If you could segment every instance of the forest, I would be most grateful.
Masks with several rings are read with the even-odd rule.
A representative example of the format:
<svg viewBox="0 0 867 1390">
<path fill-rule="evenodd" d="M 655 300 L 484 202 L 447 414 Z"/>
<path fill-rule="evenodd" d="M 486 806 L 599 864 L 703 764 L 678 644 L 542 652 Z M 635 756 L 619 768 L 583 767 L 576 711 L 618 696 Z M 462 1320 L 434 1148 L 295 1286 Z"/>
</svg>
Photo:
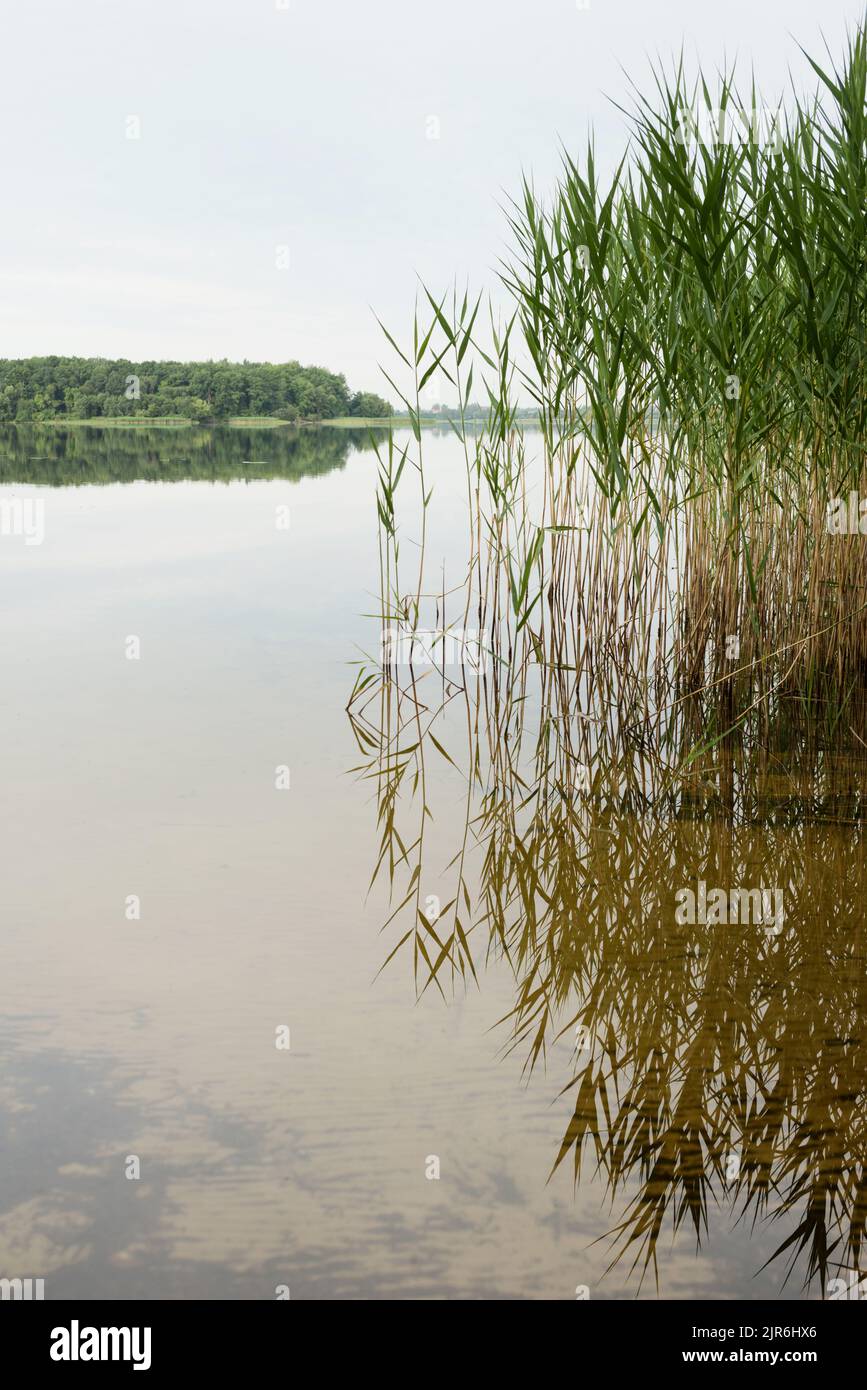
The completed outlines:
<svg viewBox="0 0 867 1390">
<path fill-rule="evenodd" d="M 203 421 L 237 417 L 274 418 L 286 421 L 314 421 L 338 417 L 381 418 L 392 414 L 390 403 L 370 392 L 351 393 L 343 375 L 297 363 L 134 361 L 115 359 L 47 356 L 18 359 L 0 359 L 0 422 L 20 421 L 77 420 L 126 417 L 162 418 L 173 417 Z"/>
</svg>

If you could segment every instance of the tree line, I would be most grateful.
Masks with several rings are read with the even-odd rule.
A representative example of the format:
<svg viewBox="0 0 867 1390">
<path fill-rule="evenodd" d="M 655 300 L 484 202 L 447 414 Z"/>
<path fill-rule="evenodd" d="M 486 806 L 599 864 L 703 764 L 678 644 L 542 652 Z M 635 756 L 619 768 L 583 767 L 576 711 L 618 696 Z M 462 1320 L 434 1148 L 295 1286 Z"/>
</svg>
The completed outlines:
<svg viewBox="0 0 867 1390">
<path fill-rule="evenodd" d="M 158 418 L 177 417 L 201 421 L 237 417 L 275 418 L 287 421 L 313 421 L 338 417 L 384 417 L 392 414 L 391 404 L 372 392 L 351 393 L 343 375 L 293 362 L 278 364 L 260 363 L 145 361 L 54 356 L 0 360 L 0 421 L 44 421 L 58 418 L 81 419 L 132 417 Z"/>
</svg>

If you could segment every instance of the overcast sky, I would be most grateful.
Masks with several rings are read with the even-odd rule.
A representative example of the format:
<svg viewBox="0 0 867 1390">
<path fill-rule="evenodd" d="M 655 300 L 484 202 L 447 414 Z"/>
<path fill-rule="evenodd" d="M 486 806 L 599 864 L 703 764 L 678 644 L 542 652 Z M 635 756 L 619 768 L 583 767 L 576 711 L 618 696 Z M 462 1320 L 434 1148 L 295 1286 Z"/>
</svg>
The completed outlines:
<svg viewBox="0 0 867 1390">
<path fill-rule="evenodd" d="M 372 309 L 403 339 L 419 274 L 436 289 L 457 278 L 489 286 L 507 242 L 501 205 L 527 169 L 543 189 L 556 174 L 559 142 L 578 150 L 592 122 L 602 159 L 613 159 L 625 142 L 624 118 L 611 102 L 628 98 L 624 67 L 640 84 L 655 53 L 666 57 L 681 46 L 711 68 L 735 57 L 754 66 L 769 100 L 786 88 L 789 67 L 801 86 L 807 69 L 797 42 L 818 53 L 824 37 L 835 54 L 865 3 L 857 0 L 588 0 L 467 0 L 41 0 L 2 0 L 4 70 L 0 93 L 4 207 L 0 225 L 0 357 L 55 353 L 143 358 L 301 360 L 344 372 L 352 388 L 383 390 L 376 364 L 387 357 Z"/>
</svg>

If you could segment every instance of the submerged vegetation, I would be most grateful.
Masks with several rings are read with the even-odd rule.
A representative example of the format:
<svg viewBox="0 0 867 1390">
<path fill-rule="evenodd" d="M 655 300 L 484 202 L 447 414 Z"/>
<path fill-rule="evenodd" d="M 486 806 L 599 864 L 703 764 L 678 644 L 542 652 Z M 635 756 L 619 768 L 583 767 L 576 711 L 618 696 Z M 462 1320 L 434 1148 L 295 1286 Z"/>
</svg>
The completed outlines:
<svg viewBox="0 0 867 1390">
<path fill-rule="evenodd" d="M 379 448 L 378 504 L 382 654 L 360 665 L 348 706 L 365 776 L 375 786 L 380 840 L 374 878 L 384 873 L 394 896 L 388 959 L 409 948 L 419 991 L 476 980 L 487 956 L 508 964 L 515 979 L 510 1045 L 525 1047 L 530 1070 L 575 1029 L 574 1107 L 554 1167 L 568 1160 L 577 1181 L 589 1159 L 624 1203 L 613 1250 L 653 1268 L 665 1216 L 705 1238 L 711 1205 L 781 1223 L 779 1253 L 825 1289 L 831 1268 L 861 1269 L 867 1213 L 867 959 L 863 809 L 867 777 L 867 536 L 829 522 L 865 484 L 867 378 L 867 46 L 862 24 L 838 63 L 809 60 L 819 85 L 815 97 L 775 111 L 764 139 L 739 113 L 761 110 L 757 88 L 740 94 L 733 74 L 689 83 L 682 63 L 657 73 L 652 97 L 635 93 L 629 149 L 611 179 L 602 179 L 591 143 L 581 161 L 566 156 L 558 190 L 543 204 L 528 181 L 510 216 L 515 253 L 502 274 L 513 308 L 505 324 L 468 297 L 430 295 L 406 351 L 390 340 L 414 386 L 401 395 L 411 423 L 410 443 Z M 463 403 L 482 377 L 491 406 L 481 433 L 453 420 L 467 462 L 467 570 L 449 586 L 427 576 L 432 488 L 419 421 L 420 391 L 442 373 Z M 699 884 L 786 902 L 772 931 L 761 920 L 677 917 L 677 896 Z M 435 809 L 450 777 L 461 784 L 464 808 L 442 873 L 428 862 Z M 515 401 L 532 396 L 541 433 L 524 436 Z M 404 534 L 414 505 L 418 519 L 408 560 Z"/>
</svg>

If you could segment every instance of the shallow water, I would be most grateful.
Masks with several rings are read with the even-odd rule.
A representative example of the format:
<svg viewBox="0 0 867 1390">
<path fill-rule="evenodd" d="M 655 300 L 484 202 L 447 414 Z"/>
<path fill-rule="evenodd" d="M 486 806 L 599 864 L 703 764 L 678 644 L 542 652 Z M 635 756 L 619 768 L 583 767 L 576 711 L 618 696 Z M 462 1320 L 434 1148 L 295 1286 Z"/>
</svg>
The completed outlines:
<svg viewBox="0 0 867 1390">
<path fill-rule="evenodd" d="M 47 1298 L 272 1298 L 281 1284 L 296 1298 L 515 1298 L 634 1297 L 640 1284 L 606 1239 L 638 1190 L 639 1171 L 626 1169 L 613 1201 L 591 1161 L 573 1190 L 571 1158 L 547 1181 L 574 1106 L 572 1037 L 561 1038 L 529 1080 L 499 1021 L 514 1005 L 514 981 L 505 963 L 493 961 L 468 990 L 416 1000 L 410 961 L 399 956 L 378 976 L 393 940 L 379 932 L 389 910 L 381 883 L 367 893 L 379 843 L 371 785 L 350 775 L 359 760 L 345 708 L 360 652 L 378 649 L 375 457 L 362 437 L 327 431 L 158 431 L 17 431 L 0 438 L 0 499 L 43 505 L 44 539 L 34 545 L 12 519 L 0 539 L 3 655 L 3 982 L 0 1009 L 0 1277 L 44 1277 Z M 804 1297 L 802 1264 L 784 1288 L 780 1260 L 761 1268 L 801 1218 L 795 1209 L 775 1222 L 736 1220 L 719 1184 L 701 1240 L 666 1220 L 642 1296 L 709 1298 Z M 852 828 L 835 817 L 822 835 L 763 830 L 744 854 L 776 853 L 795 836 L 805 884 L 800 931 L 849 913 L 852 993 L 840 1010 L 861 1000 L 864 862 Z M 459 576 L 465 482 L 458 443 L 446 433 L 428 441 L 437 533 L 447 575 Z M 821 932 L 799 964 L 800 991 L 785 1006 L 812 1030 L 828 1016 L 825 947 Z M 647 1013 L 676 956 L 638 935 L 635 995 L 616 1027 Z M 442 768 L 443 814 L 429 829 L 428 863 L 447 864 L 460 807 Z M 822 1044 L 842 1055 L 859 1114 L 865 1102 L 861 1033 Z M 838 1069 L 817 1078 L 803 1122 L 816 1133 L 843 1085 Z M 719 861 L 719 849 L 687 838 L 676 851 L 691 880 Z M 741 981 L 745 992 L 788 978 L 779 963 Z M 838 1169 L 863 1162 L 863 1149 L 834 1157 Z M 280 1027 L 290 1029 L 291 1047 L 274 1046 Z M 131 1155 L 140 1158 L 140 1179 L 126 1177 Z M 276 788 L 277 768 L 289 768 L 289 788 Z"/>
</svg>

